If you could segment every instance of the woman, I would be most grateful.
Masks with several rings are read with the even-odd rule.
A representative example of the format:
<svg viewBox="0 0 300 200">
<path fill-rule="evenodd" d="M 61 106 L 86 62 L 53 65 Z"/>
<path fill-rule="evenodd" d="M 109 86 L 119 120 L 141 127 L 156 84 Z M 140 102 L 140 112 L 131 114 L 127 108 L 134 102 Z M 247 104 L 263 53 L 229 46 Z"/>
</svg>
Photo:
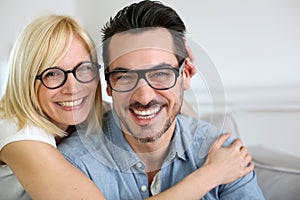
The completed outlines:
<svg viewBox="0 0 300 200">
<path fill-rule="evenodd" d="M 10 59 L 10 71 L 6 91 L 1 101 L 0 116 L 0 199 L 40 199 L 101 199 L 105 198 L 95 184 L 76 168 L 67 162 L 56 148 L 57 144 L 66 136 L 75 130 L 75 125 L 80 125 L 91 131 L 98 131 L 101 125 L 102 107 L 101 89 L 98 72 L 100 67 L 97 63 L 97 57 L 94 44 L 85 30 L 75 21 L 71 18 L 66 16 L 49 15 L 38 18 L 26 27 L 19 37 L 14 46 Z M 240 171 L 240 165 L 245 159 L 250 163 L 251 157 L 245 152 L 237 152 L 233 150 L 235 146 L 240 145 L 240 140 L 236 142 L 228 148 L 220 148 L 229 136 L 228 134 L 220 137 L 216 142 L 210 153 L 205 166 L 190 175 L 174 187 L 154 197 L 158 199 L 182 199 L 182 189 L 190 189 L 190 198 L 199 198 L 211 189 L 213 185 L 229 182 L 250 172 L 251 168 L 247 171 Z M 200 184 L 207 187 L 198 188 Z M 26 195 L 25 190 L 30 196 Z"/>
<path fill-rule="evenodd" d="M 0 161 L 8 165 L 33 199 L 54 199 L 62 195 L 67 199 L 84 197 L 89 198 L 102 197 L 100 192 L 93 192 L 98 190 L 91 181 L 79 181 L 81 176 L 86 179 L 76 168 L 71 166 L 57 150 L 55 139 L 60 140 L 71 131 L 73 125 L 88 121 L 90 127 L 95 129 L 101 119 L 101 90 L 98 73 L 97 57 L 93 43 L 88 34 L 72 19 L 67 17 L 51 15 L 42 17 L 31 23 L 22 33 L 15 44 L 10 60 L 10 71 L 6 91 L 1 101 L 1 130 L 1 146 Z M 18 196 L 10 196 L 9 192 L 13 190 L 1 186 L 1 194 L 7 199 L 22 199 L 21 196 L 25 195 L 20 185 L 16 190 Z M 7 166 L 0 169 L 5 169 L 7 176 L 1 179 L 2 184 L 12 183 L 16 188 L 14 177 Z M 62 72 L 74 69 L 73 74 Z M 92 72 L 94 76 L 89 76 L 83 72 Z M 48 69 L 55 66 L 62 69 Z M 54 185 L 57 181 L 59 185 Z M 86 120 L 87 116 L 91 119 Z"/>
</svg>

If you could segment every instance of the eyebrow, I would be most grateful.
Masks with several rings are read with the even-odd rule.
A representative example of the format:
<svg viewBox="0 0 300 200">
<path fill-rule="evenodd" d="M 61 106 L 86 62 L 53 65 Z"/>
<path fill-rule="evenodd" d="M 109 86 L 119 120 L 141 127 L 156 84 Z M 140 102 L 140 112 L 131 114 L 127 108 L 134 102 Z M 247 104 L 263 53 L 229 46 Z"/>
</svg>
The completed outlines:
<svg viewBox="0 0 300 200">
<path fill-rule="evenodd" d="M 169 63 L 158 63 L 160 64 L 156 64 L 149 68 L 152 69 L 156 69 L 156 68 L 158 69 L 165 66 L 170 66 L 172 67 L 173 65 Z M 127 69 L 129 68 L 118 66 L 120 67 L 117 67 L 111 71 L 123 70 L 122 71 L 124 70 L 126 71 L 133 70 L 140 70 L 138 69 Z"/>
</svg>

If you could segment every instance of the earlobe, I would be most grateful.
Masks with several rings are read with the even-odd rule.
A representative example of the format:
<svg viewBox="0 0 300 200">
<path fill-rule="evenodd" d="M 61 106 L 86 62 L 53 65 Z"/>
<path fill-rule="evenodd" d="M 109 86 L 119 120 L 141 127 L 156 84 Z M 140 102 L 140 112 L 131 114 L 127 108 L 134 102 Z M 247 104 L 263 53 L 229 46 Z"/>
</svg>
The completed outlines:
<svg viewBox="0 0 300 200">
<path fill-rule="evenodd" d="M 184 86 L 183 84 L 184 90 L 188 90 L 190 87 L 190 77 L 191 79 L 189 72 L 186 68 L 184 68 L 183 72 L 183 76 Z"/>
</svg>

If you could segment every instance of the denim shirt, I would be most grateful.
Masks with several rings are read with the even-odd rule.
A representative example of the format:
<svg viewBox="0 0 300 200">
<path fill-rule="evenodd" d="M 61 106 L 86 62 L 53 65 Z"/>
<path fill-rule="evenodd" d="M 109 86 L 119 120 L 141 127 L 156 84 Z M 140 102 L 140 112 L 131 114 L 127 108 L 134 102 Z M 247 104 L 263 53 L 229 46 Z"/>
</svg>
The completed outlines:
<svg viewBox="0 0 300 200">
<path fill-rule="evenodd" d="M 145 169 L 145 165 L 131 148 L 119 127 L 119 123 L 113 112 L 108 112 L 104 117 L 103 129 L 97 133 L 92 133 L 86 134 L 82 129 L 75 132 L 57 147 L 71 163 L 85 173 L 102 191 L 108 200 L 125 199 L 131 199 L 135 200 L 148 198 L 150 194 L 155 194 L 163 191 L 171 187 L 180 181 L 189 174 L 199 168 L 204 164 L 211 145 L 221 133 L 218 129 L 205 122 L 181 115 L 178 115 L 176 119 L 176 128 L 166 157 L 160 170 L 156 175 L 150 187 L 148 187 L 148 178 Z M 228 200 L 240 200 L 245 199 L 253 200 L 264 199 L 262 192 L 257 183 L 255 171 L 231 183 L 218 186 L 205 195 L 202 199 L 207 200 L 219 199 Z M 233 140 L 232 137 L 225 145 L 229 145 Z"/>
</svg>

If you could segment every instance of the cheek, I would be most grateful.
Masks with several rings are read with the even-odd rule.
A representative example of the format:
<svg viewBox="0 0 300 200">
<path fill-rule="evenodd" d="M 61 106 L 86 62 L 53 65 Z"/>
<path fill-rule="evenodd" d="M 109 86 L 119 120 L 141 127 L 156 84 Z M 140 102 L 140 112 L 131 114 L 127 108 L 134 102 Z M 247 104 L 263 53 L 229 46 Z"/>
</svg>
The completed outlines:
<svg viewBox="0 0 300 200">
<path fill-rule="evenodd" d="M 44 87 L 42 85 L 38 88 L 37 93 L 38 102 L 43 112 L 46 112 L 50 110 L 48 109 L 53 109 L 54 97 L 57 97 L 59 93 L 59 89 L 53 89 L 55 90 L 48 89 Z"/>
<path fill-rule="evenodd" d="M 48 100 L 49 99 L 48 94 L 45 88 L 41 86 L 40 86 L 37 92 L 38 94 L 38 101 L 43 111 L 44 111 L 45 108 L 47 104 Z"/>
<path fill-rule="evenodd" d="M 86 85 L 84 89 L 87 91 L 90 91 L 88 92 L 89 96 L 88 98 L 89 106 L 91 106 L 91 104 L 95 104 L 96 99 L 97 100 L 100 100 L 98 96 L 99 95 L 101 99 L 102 98 L 101 93 L 101 87 L 99 83 L 100 82 L 93 82 Z M 97 94 L 97 92 L 100 93 L 100 94 Z"/>
<path fill-rule="evenodd" d="M 93 83 L 90 87 L 92 91 L 94 94 L 95 95 L 97 91 L 97 90 L 101 90 L 101 86 L 99 85 L 98 87 L 98 83 L 100 82 L 95 82 L 97 83 Z"/>
<path fill-rule="evenodd" d="M 181 104 L 183 96 L 183 82 L 178 80 L 177 84 L 172 88 L 170 90 L 164 91 L 164 93 L 162 95 L 164 98 L 168 100 L 170 104 Z"/>
<path fill-rule="evenodd" d="M 112 90 L 111 96 L 113 101 L 112 102 L 115 110 L 120 110 L 121 108 L 125 108 L 129 106 L 130 104 L 131 94 L 130 92 L 126 93 L 121 93 L 113 91 Z"/>
<path fill-rule="evenodd" d="M 81 90 L 85 90 L 90 92 L 91 94 L 95 95 L 97 91 L 97 90 L 101 90 L 100 80 L 98 79 L 95 80 L 89 83 L 83 83 L 80 85 L 81 89 Z"/>
</svg>

